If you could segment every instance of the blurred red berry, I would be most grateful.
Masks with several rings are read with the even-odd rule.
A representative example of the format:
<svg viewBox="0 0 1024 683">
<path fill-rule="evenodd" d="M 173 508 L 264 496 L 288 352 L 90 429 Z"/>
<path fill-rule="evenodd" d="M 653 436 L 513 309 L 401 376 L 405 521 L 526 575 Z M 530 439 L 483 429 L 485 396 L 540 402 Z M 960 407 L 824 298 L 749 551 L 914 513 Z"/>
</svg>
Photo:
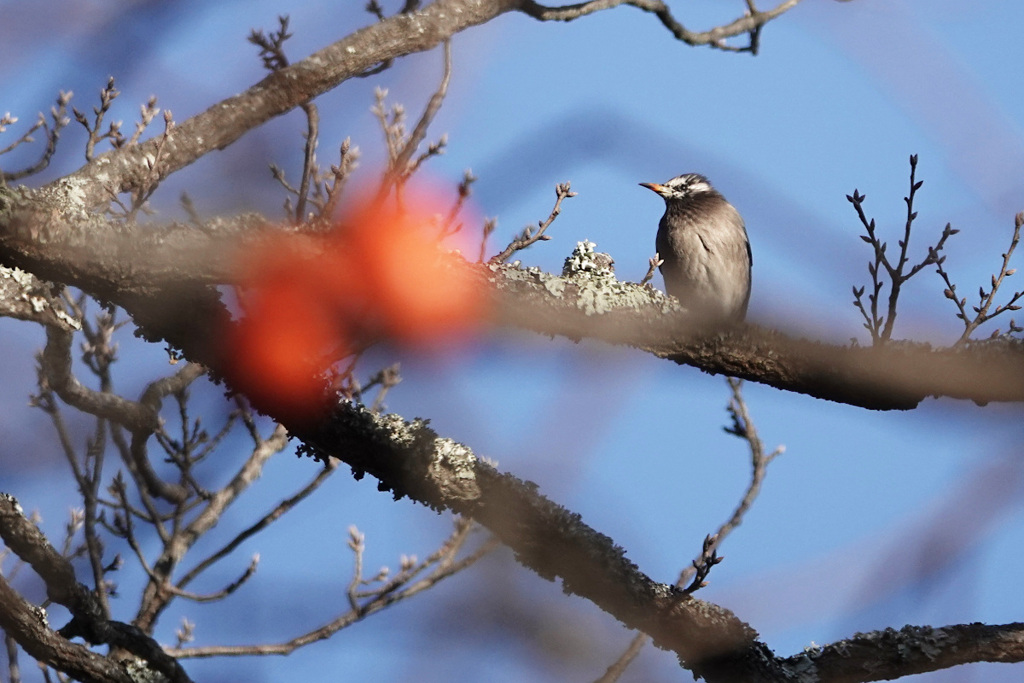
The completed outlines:
<svg viewBox="0 0 1024 683">
<path fill-rule="evenodd" d="M 422 346 L 433 347 L 464 334 L 480 324 L 485 302 L 484 291 L 462 259 L 438 249 L 435 216 L 440 213 L 426 201 L 421 200 L 402 213 L 390 207 L 369 206 L 355 212 L 342 228 L 339 237 L 356 263 L 365 289 L 363 303 L 384 334 L 398 342 Z"/>
<path fill-rule="evenodd" d="M 233 387 L 248 395 L 258 407 L 277 417 L 308 418 L 319 413 L 327 399 L 324 376 L 330 364 L 359 347 L 383 339 L 422 348 L 439 348 L 480 324 L 486 301 L 484 290 L 463 260 L 438 247 L 437 204 L 426 197 L 407 198 L 404 211 L 378 204 L 364 204 L 347 214 L 328 236 L 316 236 L 279 233 L 246 249 L 237 272 L 242 317 L 225 336 L 223 348 L 226 374 Z"/>
</svg>

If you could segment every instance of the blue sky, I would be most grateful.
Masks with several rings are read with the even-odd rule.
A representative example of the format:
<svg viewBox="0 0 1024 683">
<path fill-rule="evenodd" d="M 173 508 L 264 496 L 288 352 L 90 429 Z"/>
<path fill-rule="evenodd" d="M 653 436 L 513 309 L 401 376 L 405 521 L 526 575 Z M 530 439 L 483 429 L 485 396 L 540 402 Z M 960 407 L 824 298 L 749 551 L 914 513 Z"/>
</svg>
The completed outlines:
<svg viewBox="0 0 1024 683">
<path fill-rule="evenodd" d="M 626 7 L 566 24 L 544 24 L 513 14 L 455 37 L 451 92 L 431 134 L 449 133 L 448 151 L 428 166 L 435 180 L 455 184 L 466 167 L 477 173 L 476 209 L 499 220 L 492 253 L 520 228 L 548 215 L 556 183 L 571 180 L 576 192 L 548 233 L 553 239 L 519 255 L 524 263 L 558 271 L 577 240 L 589 239 L 614 256 L 620 278 L 638 281 L 651 255 L 662 202 L 636 183 L 702 171 L 737 206 L 747 221 L 754 254 L 753 321 L 822 338 L 866 340 L 849 288 L 868 283 L 866 248 L 846 196 L 856 188 L 868 196 L 866 208 L 894 243 L 905 218 L 909 154 L 919 154 L 918 220 L 911 249 L 920 258 L 948 221 L 962 231 L 949 246 L 947 267 L 965 294 L 987 283 L 1009 241 L 1014 213 L 1024 209 L 1024 87 L 1017 45 L 1024 5 L 991 0 L 968 4 L 942 0 L 808 0 L 765 29 L 758 58 L 676 44 L 653 17 Z M 1014 579 L 1022 558 L 1020 408 L 931 399 L 913 413 L 875 413 L 748 384 L 748 406 L 767 445 L 786 444 L 746 522 L 728 541 L 703 597 L 735 609 L 780 655 L 886 625 L 1019 621 L 1023 605 Z M 453 363 L 403 357 L 404 382 L 388 396 L 390 409 L 406 417 L 430 417 L 435 428 L 526 478 L 622 545 L 647 574 L 667 582 L 699 551 L 701 538 L 726 518 L 747 484 L 748 468 L 744 444 L 722 432 L 728 391 L 724 380 L 625 350 L 498 331 Z M 460 584 L 450 584 L 286 659 L 187 663 L 197 677 L 325 680 L 342 669 L 358 680 L 498 680 L 593 680 L 630 636 L 594 608 L 513 566 L 503 556 Z M 263 77 L 247 31 L 275 28 L 278 2 L 124 3 L 67 1 L 43 17 L 38 3 L 0 2 L 8 17 L 0 33 L 0 108 L 29 121 L 64 88 L 85 111 L 110 74 L 123 92 L 116 115 L 129 123 L 152 93 L 181 120 Z M 160 637 L 169 638 L 181 613 L 200 623 L 200 636 L 219 644 L 218 624 L 252 627 L 255 639 L 286 638 L 342 609 L 348 572 L 344 530 L 352 523 L 367 533 L 371 565 L 396 564 L 399 552 L 427 554 L 443 535 L 446 520 L 340 473 L 308 510 L 244 550 L 262 554 L 260 573 L 248 592 L 223 606 L 170 614 Z M 271 161 L 298 176 L 303 121 L 290 113 L 166 182 L 154 202 L 168 218 L 181 218 L 176 197 L 186 188 L 201 212 L 278 211 L 282 200 L 265 169 Z M 351 136 L 369 172 L 380 159 L 379 134 L 369 111 L 377 85 L 416 115 L 440 77 L 441 55 L 436 51 L 404 59 L 376 78 L 347 83 L 319 100 L 323 122 L 319 158 L 329 164 L 342 137 Z M 21 428 L 34 419 L 24 406 L 38 334 L 5 323 L 1 372 L 19 396 L 5 399 L 0 460 L 14 466 L 19 443 L 46 449 Z M 905 292 L 896 335 L 948 344 L 960 333 L 938 277 L 926 271 Z M 309 2 L 288 7 L 295 35 L 288 52 L 295 60 L 368 22 L 358 3 Z M 68 498 L 54 495 L 53 454 L 41 453 L 39 461 L 3 472 L 0 485 L 44 513 L 49 530 L 59 530 Z M 265 498 L 224 521 L 240 525 L 312 474 L 311 463 L 283 456 L 260 482 Z M 124 385 L 137 388 L 162 369 L 159 350 L 139 348 L 125 335 Z M 731 20 L 744 4 L 705 1 L 677 6 L 678 17 L 694 29 Z M 920 678 L 924 680 L 1017 680 L 1020 667 L 982 665 Z M 680 680 L 673 656 L 652 650 L 637 663 L 635 680 Z M 48 178 L 79 166 L 82 134 L 70 128 Z M 519 616 L 493 594 L 499 590 L 539 602 Z M 459 620 L 487 613 L 495 628 L 469 632 Z"/>
</svg>

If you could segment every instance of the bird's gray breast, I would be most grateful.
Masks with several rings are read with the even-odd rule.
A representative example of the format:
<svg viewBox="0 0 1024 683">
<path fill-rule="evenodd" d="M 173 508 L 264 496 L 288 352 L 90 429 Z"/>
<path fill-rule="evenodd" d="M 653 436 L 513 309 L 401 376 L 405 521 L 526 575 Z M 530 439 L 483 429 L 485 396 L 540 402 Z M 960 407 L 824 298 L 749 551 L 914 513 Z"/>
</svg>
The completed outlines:
<svg viewBox="0 0 1024 683">
<path fill-rule="evenodd" d="M 736 209 L 718 195 L 670 203 L 659 225 L 656 247 L 664 263 L 661 268 L 667 292 L 675 296 L 689 309 L 716 316 L 743 318 L 749 296 L 751 259 L 744 223 Z"/>
</svg>

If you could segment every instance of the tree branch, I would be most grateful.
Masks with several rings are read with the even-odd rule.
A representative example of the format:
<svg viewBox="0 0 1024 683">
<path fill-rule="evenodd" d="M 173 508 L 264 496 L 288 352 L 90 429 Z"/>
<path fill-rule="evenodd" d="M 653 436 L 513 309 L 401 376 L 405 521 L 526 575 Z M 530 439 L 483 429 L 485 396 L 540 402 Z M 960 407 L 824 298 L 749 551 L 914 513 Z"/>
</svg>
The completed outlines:
<svg viewBox="0 0 1024 683">
<path fill-rule="evenodd" d="M 241 93 L 217 103 L 205 111 L 177 125 L 168 135 L 162 147 L 157 182 L 213 151 L 227 147 L 247 132 L 383 62 L 407 55 L 431 49 L 455 34 L 516 8 L 516 0 L 437 0 L 420 11 L 394 15 L 355 32 L 302 60 L 272 72 L 260 82 Z M 155 138 L 144 143 L 100 155 L 77 171 L 51 184 L 48 190 L 58 192 L 75 206 L 87 211 L 107 202 L 110 196 L 154 181 L 146 159 L 154 159 L 161 139 Z"/>
<path fill-rule="evenodd" d="M 470 517 L 485 526 L 514 551 L 519 561 L 547 580 L 561 579 L 564 590 L 590 600 L 628 626 L 649 633 L 657 646 L 675 651 L 693 672 L 710 677 L 746 670 L 754 662 L 761 662 L 764 646 L 757 642 L 755 632 L 726 609 L 692 598 L 674 586 L 653 581 L 625 557 L 624 551 L 608 538 L 583 523 L 580 517 L 539 494 L 535 486 L 499 471 L 478 459 L 466 446 L 440 437 L 421 421 L 407 422 L 397 415 L 376 415 L 364 408 L 341 403 L 330 418 L 317 426 L 298 427 L 293 433 L 304 442 L 300 449 L 317 459 L 338 458 L 350 465 L 357 479 L 368 473 L 379 480 L 378 488 L 392 491 L 396 498 L 409 497 L 437 510 L 447 509 Z"/>
<path fill-rule="evenodd" d="M 751 325 L 709 337 L 658 291 L 609 278 L 580 279 L 493 264 L 479 267 L 481 285 L 493 290 L 501 322 L 544 334 L 579 339 L 586 337 L 628 346 L 712 373 L 725 374 L 816 397 L 876 410 L 912 409 L 928 396 L 944 396 L 984 403 L 992 401 L 1024 401 L 1024 349 L 1020 342 L 1006 339 L 976 342 L 946 349 L 907 342 L 885 344 L 884 348 L 844 346 L 790 337 L 782 332 Z M 179 349 L 188 349 L 188 358 L 216 370 L 220 361 L 215 332 L 227 314 L 215 292 L 205 287 L 232 280 L 222 252 L 214 259 L 217 243 L 201 231 L 180 228 L 161 238 L 157 230 L 121 237 L 112 252 L 104 236 L 83 234 L 77 225 L 49 226 L 48 242 L 40 245 L 31 229 L 13 230 L 8 240 L 0 240 L 0 259 L 15 261 L 40 277 L 79 287 L 96 297 L 125 307 L 147 338 L 166 340 Z M 123 262 L 133 263 L 131 271 L 124 271 Z"/>
<path fill-rule="evenodd" d="M 676 39 L 692 46 L 709 45 L 716 48 L 731 51 L 757 53 L 759 45 L 759 32 L 764 25 L 797 5 L 802 0 L 785 0 L 773 9 L 763 12 L 752 9 L 752 3 L 748 3 L 748 13 L 726 25 L 716 27 L 708 31 L 698 32 L 689 30 L 674 17 L 669 7 L 661 0 L 595 0 L 557 7 L 548 7 L 531 0 L 522 0 L 518 10 L 540 21 L 571 21 L 586 15 L 624 5 L 635 7 L 646 12 L 655 14 Z M 747 33 L 751 36 L 749 45 L 737 48 L 727 45 L 723 39 Z"/>
<path fill-rule="evenodd" d="M 991 626 L 975 623 L 947 626 L 938 628 L 906 626 L 898 631 L 891 629 L 858 635 L 784 660 L 786 666 L 811 680 L 844 682 L 888 680 L 904 676 L 946 669 L 971 662 L 1019 662 L 1024 660 L 1024 623 Z"/>
<path fill-rule="evenodd" d="M 136 627 L 104 618 L 100 605 L 88 588 L 78 582 L 70 562 L 58 553 L 34 524 L 27 519 L 14 498 L 6 495 L 0 495 L 0 537 L 7 546 L 31 567 L 44 581 L 50 599 L 68 608 L 72 615 L 72 620 L 58 632 L 65 638 L 82 637 L 92 643 L 121 647 L 144 660 L 175 683 L 186 683 L 190 680 L 176 660 L 165 654 L 158 644 Z"/>
<path fill-rule="evenodd" d="M 781 332 L 752 325 L 725 331 L 700 329 L 658 292 L 611 278 L 590 280 L 556 276 L 536 271 L 492 266 L 491 284 L 498 292 L 503 323 L 545 334 L 564 336 L 571 339 L 592 338 L 639 349 L 669 360 L 715 374 L 724 374 L 811 396 L 875 410 L 912 409 L 928 396 L 946 396 L 984 403 L 992 401 L 1024 401 L 1024 344 L 1008 340 L 972 343 L 962 348 L 933 348 L 927 344 L 907 342 L 893 343 L 881 348 L 836 345 L 791 337 Z"/>
<path fill-rule="evenodd" d="M 115 662 L 90 650 L 86 647 L 62 638 L 46 624 L 45 612 L 29 603 L 0 575 L 0 626 L 8 637 L 12 638 L 33 658 L 86 683 L 133 683 L 134 679 Z"/>
</svg>

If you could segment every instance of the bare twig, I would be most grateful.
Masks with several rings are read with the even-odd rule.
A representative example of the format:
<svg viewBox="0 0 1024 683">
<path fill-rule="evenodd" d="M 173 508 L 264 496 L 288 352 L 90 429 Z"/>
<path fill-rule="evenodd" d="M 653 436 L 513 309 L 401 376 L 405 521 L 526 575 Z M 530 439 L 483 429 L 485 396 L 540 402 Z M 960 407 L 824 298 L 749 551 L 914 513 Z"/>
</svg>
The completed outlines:
<svg viewBox="0 0 1024 683">
<path fill-rule="evenodd" d="M 294 216 L 294 220 L 298 225 L 306 220 L 306 204 L 308 200 L 310 185 L 314 178 L 317 171 L 315 153 L 318 142 L 319 115 L 316 105 L 310 101 L 301 105 L 307 119 L 307 130 L 305 136 L 304 154 L 302 174 Z"/>
<path fill-rule="evenodd" d="M 656 271 L 665 261 L 659 257 L 661 255 L 656 252 L 653 258 L 649 258 L 649 268 L 645 275 L 638 284 L 643 285 L 651 281 Z"/>
<path fill-rule="evenodd" d="M 154 156 L 146 161 L 146 171 L 131 192 L 132 202 L 130 209 L 126 213 L 126 220 L 134 221 L 139 211 L 149 212 L 146 206 L 149 199 L 155 192 L 164 176 L 159 167 L 164 158 L 164 152 L 175 125 L 172 112 L 165 109 L 163 113 L 164 125 L 164 131 L 158 139 Z M 140 129 L 137 133 L 141 133 Z"/>
<path fill-rule="evenodd" d="M 377 90 L 377 102 L 373 110 L 381 123 L 389 153 L 389 165 L 377 197 L 382 198 L 393 188 L 400 188 L 411 175 L 430 157 L 442 154 L 447 144 L 447 136 L 443 135 L 438 141 L 429 145 L 426 150 L 413 159 L 425 137 L 429 126 L 436 116 L 446 96 L 450 81 L 452 68 L 451 49 L 450 40 L 445 40 L 443 44 L 444 67 L 442 77 L 437 89 L 431 97 L 411 133 L 406 135 L 404 125 L 404 109 L 399 106 L 392 107 L 390 117 L 384 105 L 385 90 Z"/>
<path fill-rule="evenodd" d="M 398 104 L 387 107 L 386 102 L 389 91 L 385 88 L 377 87 L 374 92 L 375 98 L 375 103 L 371 111 L 377 119 L 382 131 L 389 161 L 389 168 L 393 167 L 401 148 L 402 142 L 405 138 L 405 131 L 404 127 L 405 115 L 404 107 Z"/>
<path fill-rule="evenodd" d="M 402 380 L 399 370 L 400 366 L 396 363 L 381 370 L 372 377 L 367 385 L 363 387 L 363 391 L 374 386 L 381 387 L 370 408 L 374 412 L 379 412 L 383 409 L 386 396 L 390 389 L 399 384 Z"/>
<path fill-rule="evenodd" d="M 385 17 L 383 9 L 377 0 L 369 0 L 365 6 L 366 11 L 374 15 L 379 21 L 383 21 Z"/>
<path fill-rule="evenodd" d="M 138 475 L 141 482 L 152 496 L 163 499 L 174 504 L 182 504 L 189 498 L 189 492 L 185 486 L 164 481 L 153 467 L 148 455 L 148 442 L 150 437 L 160 429 L 158 413 L 164 399 L 181 391 L 205 373 L 205 369 L 199 365 L 190 363 L 183 366 L 173 375 L 151 382 L 143 392 L 139 405 L 148 410 L 155 423 L 131 427 L 132 436 L 128 454 L 133 464 L 132 472 Z"/>
<path fill-rule="evenodd" d="M 319 488 L 337 468 L 338 460 L 325 465 L 310 482 L 290 497 L 282 501 L 271 510 L 254 523 L 239 533 L 225 545 L 202 560 L 193 568 L 183 575 L 176 585 L 181 590 L 208 568 L 231 553 L 246 540 L 276 521 Z"/>
<path fill-rule="evenodd" d="M 124 137 L 120 130 L 121 121 L 110 122 L 107 131 L 101 131 L 105 117 L 114 101 L 121 93 L 116 89 L 114 77 L 110 77 L 105 87 L 100 92 L 100 105 L 92 107 L 94 115 L 92 122 L 81 112 L 75 108 L 71 109 L 77 122 L 85 128 L 88 134 L 85 150 L 86 161 L 90 161 L 94 158 L 96 145 L 104 140 L 110 140 L 115 149 L 121 147 Z"/>
<path fill-rule="evenodd" d="M 1006 278 L 1015 274 L 1016 269 L 1009 268 L 1010 260 L 1020 240 L 1021 228 L 1024 223 L 1024 211 L 1015 216 L 1014 229 L 1009 248 L 1002 255 L 1002 262 L 998 275 L 991 275 L 990 290 L 986 291 L 983 286 L 979 288 L 979 304 L 972 307 L 975 315 L 971 318 L 966 310 L 967 298 L 959 298 L 956 293 L 956 285 L 952 283 L 950 276 L 943 267 L 945 256 L 936 259 L 937 272 L 946 284 L 944 295 L 954 302 L 959 312 L 955 315 L 964 323 L 965 328 L 960 338 L 953 345 L 957 347 L 962 346 L 968 342 L 970 337 L 977 328 L 984 323 L 1007 311 L 1017 311 L 1022 307 L 1016 303 L 1024 297 L 1024 290 L 1016 291 L 1005 304 L 996 306 L 993 312 L 989 313 L 994 302 L 996 294 Z M 1007 335 L 1024 331 L 1011 318 Z M 999 330 L 994 330 L 992 337 L 999 337 Z"/>
<path fill-rule="evenodd" d="M 463 226 L 462 222 L 456 222 L 459 214 L 462 210 L 472 191 L 472 185 L 478 178 L 473 174 L 471 170 L 467 169 L 464 173 L 463 177 L 459 184 L 458 189 L 457 198 L 442 222 L 442 227 L 441 238 L 460 232 Z"/>
<path fill-rule="evenodd" d="M 374 15 L 380 23 L 385 21 L 386 17 L 383 8 L 377 0 L 368 0 L 367 4 L 365 7 L 366 11 Z M 361 78 L 376 75 L 390 68 L 393 64 L 394 59 L 387 59 L 376 66 L 356 75 Z M 409 14 L 416 11 L 419 7 L 419 0 L 406 0 L 402 8 L 399 10 L 398 15 L 402 15 Z"/>
<path fill-rule="evenodd" d="M 227 598 L 254 576 L 261 556 L 257 552 L 251 559 L 249 564 L 240 576 L 222 589 L 213 593 L 201 594 L 185 591 L 177 586 L 167 584 L 166 589 L 176 596 L 198 603 L 207 603 L 219 601 Z"/>
<path fill-rule="evenodd" d="M 349 610 L 327 624 L 284 642 L 258 645 L 236 646 L 217 646 L 186 648 L 167 648 L 170 655 L 181 658 L 224 656 L 272 655 L 287 654 L 301 647 L 330 637 L 340 630 L 396 603 L 411 597 L 464 570 L 500 545 L 496 539 L 490 538 L 461 559 L 458 555 L 474 525 L 464 518 L 457 518 L 452 535 L 433 553 L 423 561 L 417 561 L 415 557 L 402 556 L 399 573 L 392 577 L 386 567 L 369 579 L 363 579 L 364 535 L 352 526 L 349 531 L 349 546 L 353 553 L 354 570 L 347 591 Z M 360 588 L 371 584 L 380 584 L 366 590 Z"/>
<path fill-rule="evenodd" d="M 537 227 L 528 226 L 501 252 L 490 259 L 488 263 L 495 264 L 504 263 L 515 253 L 526 248 L 539 241 L 545 241 L 551 238 L 544 233 L 561 212 L 561 203 L 566 198 L 575 197 L 577 193 L 571 191 L 570 182 L 556 184 L 556 200 L 553 208 L 547 219 L 539 222 Z"/>
<path fill-rule="evenodd" d="M 183 616 L 181 625 L 175 634 L 176 638 L 176 647 L 181 647 L 186 643 L 194 641 L 195 624 Z"/>
<path fill-rule="evenodd" d="M 491 234 L 496 230 L 497 224 L 497 218 L 491 218 L 485 219 L 482 229 L 480 245 L 480 249 L 478 257 L 478 261 L 482 263 L 485 260 L 487 251 L 487 241 Z"/>
<path fill-rule="evenodd" d="M 329 217 L 333 215 L 341 198 L 348 179 L 352 171 L 356 167 L 359 155 L 359 149 L 352 147 L 350 139 L 346 138 L 342 143 L 339 150 L 339 163 L 330 167 L 330 184 L 328 185 L 326 177 L 317 179 L 316 188 L 316 196 L 314 200 L 322 217 Z"/>
<path fill-rule="evenodd" d="M 260 48 L 259 55 L 263 62 L 264 68 L 272 72 L 280 70 L 287 67 L 289 63 L 283 49 L 284 43 L 294 35 L 288 32 L 290 17 L 286 15 L 278 15 L 278 30 L 266 35 L 262 29 L 253 29 L 248 37 L 248 41 Z"/>
<path fill-rule="evenodd" d="M 702 543 L 702 550 L 700 555 L 692 561 L 690 570 L 680 575 L 681 580 L 677 583 L 681 588 L 685 581 L 681 578 L 686 574 L 692 577 L 688 586 L 684 588 L 684 593 L 691 594 L 709 584 L 706 579 L 713 567 L 723 561 L 724 557 L 717 556 L 718 536 L 707 535 Z"/>
<path fill-rule="evenodd" d="M 67 106 L 73 95 L 71 91 L 60 91 L 55 106 L 51 107 L 49 123 L 42 112 L 39 113 L 36 122 L 20 137 L 12 143 L 0 150 L 0 155 L 6 154 L 21 145 L 34 142 L 33 133 L 41 128 L 46 135 L 46 145 L 38 161 L 31 166 L 17 171 L 0 171 L 0 185 L 12 181 L 27 177 L 40 172 L 48 166 L 55 152 L 62 129 L 68 125 L 70 119 L 67 115 Z M 9 113 L 5 113 L 0 119 L 0 133 L 4 132 L 6 126 L 17 122 L 18 118 L 13 116 Z"/>
<path fill-rule="evenodd" d="M 700 577 L 699 582 L 696 578 L 686 590 L 690 592 L 702 587 L 704 578 L 712 566 L 723 559 L 716 556 L 715 552 L 725 538 L 742 523 L 744 517 L 758 495 L 769 465 L 774 459 L 785 451 L 784 447 L 780 446 L 770 453 L 766 453 L 751 417 L 742 393 L 742 380 L 727 378 L 732 394 L 728 408 L 732 424 L 725 431 L 745 440 L 749 448 L 752 472 L 750 482 L 743 497 L 729 518 L 716 531 L 705 539 L 701 554 L 693 561 L 693 566 L 681 573 L 678 585 L 685 583 L 695 574 Z"/>
<path fill-rule="evenodd" d="M 897 305 L 902 286 L 925 267 L 936 263 L 947 239 L 960 232 L 947 224 L 934 247 L 929 247 L 927 255 L 919 262 L 907 269 L 909 261 L 907 256 L 912 226 L 918 214 L 913 208 L 914 197 L 924 181 L 916 181 L 917 155 L 910 155 L 910 192 L 904 199 L 907 207 L 907 216 L 902 240 L 897 241 L 901 251 L 894 265 L 886 254 L 888 244 L 877 235 L 875 220 L 867 218 L 862 205 L 866 197 L 855 189 L 852 195 L 847 195 L 847 199 L 853 206 L 866 233 L 860 238 L 873 248 L 873 260 L 867 265 L 872 281 L 872 290 L 868 295 L 869 307 L 865 306 L 862 299 L 866 288 L 853 286 L 854 304 L 865 319 L 864 327 L 869 331 L 874 345 L 881 345 L 890 339 L 897 314 Z M 888 277 L 890 289 L 885 313 L 881 313 L 881 291 L 885 285 L 883 273 Z"/>
<path fill-rule="evenodd" d="M 117 473 L 108 490 L 114 498 L 115 510 L 121 510 L 114 513 L 114 520 L 110 528 L 116 536 L 125 540 L 134 554 L 140 566 L 153 582 L 163 582 L 162 577 L 158 576 L 148 561 L 135 535 L 132 509 L 128 501 L 128 492 L 123 478 Z"/>
<path fill-rule="evenodd" d="M 7 658 L 7 662 L 8 680 L 12 683 L 21 683 L 21 677 L 20 668 L 18 660 L 18 651 L 17 642 L 11 634 L 5 632 L 4 637 L 4 641 Z"/>
<path fill-rule="evenodd" d="M 363 581 L 363 560 L 365 548 L 365 535 L 353 525 L 349 527 L 349 536 L 347 544 L 353 555 L 353 566 L 352 575 L 346 593 L 352 613 L 358 611 L 359 606 L 356 592 L 359 586 Z"/>
<path fill-rule="evenodd" d="M 650 637 L 644 633 L 638 633 L 619 657 L 616 661 L 612 663 L 601 677 L 595 680 L 595 683 L 614 683 L 619 680 L 629 666 L 640 653 L 650 640 Z"/>
<path fill-rule="evenodd" d="M 316 105 L 310 100 L 299 105 L 305 114 L 307 121 L 304 150 L 303 165 L 299 188 L 293 188 L 285 182 L 283 171 L 271 164 L 271 169 L 274 176 L 283 186 L 297 197 L 294 211 L 289 211 L 296 225 L 306 221 L 306 205 L 309 200 L 310 186 L 315 183 L 318 170 L 316 164 L 315 151 L 318 144 L 319 124 L 319 114 Z M 290 64 L 284 50 L 284 43 L 294 35 L 288 32 L 290 19 L 288 15 L 278 16 L 279 28 L 268 36 L 262 30 L 254 29 L 248 38 L 249 42 L 260 48 L 260 56 L 266 69 L 272 72 L 282 70 Z M 376 2 L 371 2 L 366 9 L 376 6 Z"/>
<path fill-rule="evenodd" d="M 140 106 L 140 119 L 136 124 L 136 129 L 131 138 L 125 142 L 121 139 L 112 140 L 112 144 L 116 147 L 124 145 L 133 145 L 138 144 L 142 134 L 160 111 L 156 105 L 157 99 L 155 96 L 151 96 L 149 100 L 144 104 Z"/>
<path fill-rule="evenodd" d="M 102 474 L 108 426 L 105 420 L 97 418 L 94 436 L 87 445 L 84 461 L 84 469 L 78 482 L 84 506 L 81 517 L 88 557 L 98 600 L 105 616 L 109 617 L 108 585 L 105 576 L 108 570 L 103 561 L 104 546 L 97 529 L 99 488 L 102 482 Z"/>
</svg>

